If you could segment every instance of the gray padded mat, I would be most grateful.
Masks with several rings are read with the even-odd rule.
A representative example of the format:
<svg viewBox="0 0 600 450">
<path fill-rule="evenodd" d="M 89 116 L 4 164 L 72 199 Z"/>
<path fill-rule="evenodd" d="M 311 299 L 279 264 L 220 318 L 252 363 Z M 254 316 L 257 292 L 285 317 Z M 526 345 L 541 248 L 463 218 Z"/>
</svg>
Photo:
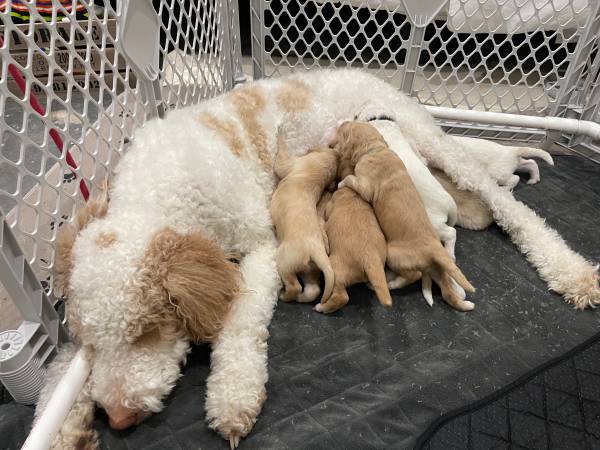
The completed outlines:
<svg viewBox="0 0 600 450">
<path fill-rule="evenodd" d="M 507 449 L 600 449 L 600 333 L 565 355 L 541 367 L 521 380 L 477 403 L 444 415 L 420 438 L 416 447 L 420 450 L 447 450 L 460 449 L 475 450 L 484 448 Z"/>
<path fill-rule="evenodd" d="M 433 309 L 427 306 L 416 285 L 394 293 L 394 306 L 389 311 L 382 308 L 365 286 L 352 287 L 350 305 L 331 316 L 314 313 L 309 305 L 279 303 L 270 329 L 268 401 L 251 435 L 240 444 L 241 449 L 355 449 L 411 448 L 420 434 L 441 414 L 473 402 L 503 387 L 542 363 L 567 351 L 595 334 L 599 330 L 600 317 L 595 310 L 576 311 L 546 287 L 523 257 L 496 226 L 484 232 L 459 230 L 457 248 L 458 264 L 479 291 L 470 298 L 477 304 L 474 312 L 460 313 L 451 309 L 437 296 Z M 577 250 L 591 260 L 600 261 L 600 236 L 597 231 L 600 202 L 600 166 L 575 156 L 556 157 L 556 169 L 540 163 L 542 182 L 533 186 L 519 184 L 515 195 L 535 208 Z M 164 411 L 131 430 L 116 433 L 107 428 L 105 415 L 98 412 L 95 424 L 101 435 L 103 449 L 226 449 L 228 444 L 208 428 L 204 422 L 203 401 L 209 361 L 208 348 L 196 348 L 190 357 L 182 378 L 170 397 Z M 18 449 L 32 416 L 30 408 L 8 403 L 0 406 L 0 449 Z"/>
</svg>

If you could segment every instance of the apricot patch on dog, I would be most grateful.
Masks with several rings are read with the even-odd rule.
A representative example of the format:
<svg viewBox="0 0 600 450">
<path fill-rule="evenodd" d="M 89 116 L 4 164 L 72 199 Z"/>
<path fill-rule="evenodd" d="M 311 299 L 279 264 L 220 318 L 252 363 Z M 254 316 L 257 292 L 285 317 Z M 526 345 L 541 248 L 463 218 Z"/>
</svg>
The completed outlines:
<svg viewBox="0 0 600 450">
<path fill-rule="evenodd" d="M 111 246 L 116 242 L 117 238 L 117 236 L 115 232 L 101 232 L 97 237 L 95 241 L 95 243 L 98 248 L 107 248 Z"/>
<path fill-rule="evenodd" d="M 225 141 L 232 152 L 238 157 L 243 157 L 244 151 L 244 143 L 238 132 L 236 125 L 233 121 L 219 118 L 209 113 L 204 112 L 198 117 L 199 122 L 219 135 Z"/>
<path fill-rule="evenodd" d="M 276 95 L 276 99 L 278 107 L 282 111 L 290 113 L 299 112 L 307 109 L 311 101 L 312 97 L 310 89 L 304 82 L 297 80 L 289 80 L 283 84 L 283 85 L 278 91 Z"/>
<path fill-rule="evenodd" d="M 272 158 L 268 150 L 268 146 L 267 135 L 259 120 L 265 108 L 266 102 L 264 97 L 260 90 L 255 86 L 239 88 L 230 93 L 232 102 L 240 118 L 253 149 L 261 164 L 265 170 L 272 170 Z"/>
</svg>

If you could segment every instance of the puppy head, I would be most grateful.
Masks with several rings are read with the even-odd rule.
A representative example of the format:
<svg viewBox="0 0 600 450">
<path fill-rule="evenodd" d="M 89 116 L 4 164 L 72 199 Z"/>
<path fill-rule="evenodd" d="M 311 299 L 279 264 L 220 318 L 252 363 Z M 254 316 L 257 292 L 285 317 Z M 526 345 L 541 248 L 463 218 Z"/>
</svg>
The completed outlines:
<svg viewBox="0 0 600 450">
<path fill-rule="evenodd" d="M 74 288 L 67 304 L 69 322 L 78 339 L 92 349 L 91 398 L 107 411 L 111 427 L 123 429 L 136 424 L 152 413 L 162 410 L 164 399 L 171 391 L 180 375 L 181 367 L 189 350 L 189 342 L 212 342 L 221 330 L 233 299 L 239 290 L 240 278 L 237 267 L 218 246 L 198 233 L 182 234 L 170 229 L 163 229 L 151 238 L 134 274 L 125 285 L 106 277 L 96 292 L 78 292 Z M 112 250 L 114 255 L 120 254 L 120 247 L 116 243 Z M 95 264 L 103 264 L 99 258 L 94 259 Z M 107 307 L 99 308 L 98 303 Z"/>
<path fill-rule="evenodd" d="M 353 168 L 360 157 L 374 148 L 380 146 L 387 146 L 383 137 L 377 130 L 377 129 L 368 123 L 357 121 L 351 121 L 343 123 L 338 127 L 335 140 L 335 150 L 340 156 L 340 167 L 347 169 L 349 164 Z"/>
</svg>

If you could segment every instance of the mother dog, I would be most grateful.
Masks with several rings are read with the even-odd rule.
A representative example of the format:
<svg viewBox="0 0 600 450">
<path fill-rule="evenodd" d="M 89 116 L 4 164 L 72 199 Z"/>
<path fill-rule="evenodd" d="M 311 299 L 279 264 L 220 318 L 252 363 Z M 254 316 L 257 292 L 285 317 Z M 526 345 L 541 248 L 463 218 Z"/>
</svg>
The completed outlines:
<svg viewBox="0 0 600 450">
<path fill-rule="evenodd" d="M 508 192 L 499 189 L 492 179 L 437 127 L 426 110 L 385 82 L 357 70 L 321 71 L 255 82 L 193 107 L 171 112 L 166 119 L 151 122 L 138 132 L 132 146 L 119 165 L 107 198 L 89 204 L 61 235 L 57 252 L 57 283 L 68 293 L 67 315 L 75 343 L 86 348 L 92 370 L 86 384 L 53 446 L 68 449 L 86 443 L 92 448 L 98 442 L 89 428 L 96 404 L 105 409 L 114 428 L 125 428 L 162 409 L 162 401 L 175 385 L 191 341 L 212 343 L 211 372 L 207 382 L 206 410 L 208 423 L 233 445 L 250 432 L 266 398 L 268 328 L 280 285 L 274 262 L 276 245 L 267 209 L 275 181 L 272 168 L 278 128 L 284 129 L 291 153 L 302 153 L 322 139 L 339 121 L 351 118 L 371 99 L 388 104 L 408 141 L 433 165 L 444 169 L 459 186 L 477 192 L 490 207 L 497 219 L 553 289 L 580 308 L 600 301 L 595 268 L 568 248 L 561 238 Z M 62 354 L 51 368 L 49 380 L 38 406 L 39 415 L 69 359 Z M 234 254 L 240 261 L 239 267 L 228 261 Z"/>
</svg>

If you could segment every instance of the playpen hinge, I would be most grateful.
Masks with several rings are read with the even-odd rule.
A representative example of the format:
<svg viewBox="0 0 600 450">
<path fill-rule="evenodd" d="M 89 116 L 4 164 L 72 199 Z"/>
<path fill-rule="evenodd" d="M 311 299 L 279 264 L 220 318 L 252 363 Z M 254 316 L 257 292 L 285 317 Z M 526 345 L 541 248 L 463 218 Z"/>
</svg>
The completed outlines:
<svg viewBox="0 0 600 450">
<path fill-rule="evenodd" d="M 67 332 L 62 324 L 59 316 L 26 258 L 15 235 L 0 211 L 0 280 L 8 296 L 12 301 L 23 319 L 18 329 L 6 330 L 0 334 L 0 379 L 15 400 L 21 403 L 30 404 L 35 402 L 42 387 L 45 373 L 44 363 L 53 353 L 56 347 L 67 339 Z"/>
<path fill-rule="evenodd" d="M 425 35 L 425 27 L 434 20 L 446 3 L 446 0 L 403 0 L 406 13 L 412 25 L 408 45 L 408 50 L 402 78 L 401 90 L 408 95 L 413 95 L 414 83 L 423 46 Z"/>
<path fill-rule="evenodd" d="M 117 43 L 121 52 L 134 70 L 138 78 L 138 82 L 144 96 L 144 101 L 148 103 L 147 114 L 147 120 L 156 117 L 164 117 L 165 111 L 160 84 L 160 68 L 159 64 L 160 44 L 160 20 L 150 0 L 123 0 L 117 4 L 117 15 L 121 18 L 118 22 L 118 36 Z"/>
<path fill-rule="evenodd" d="M 446 4 L 448 0 L 403 0 L 405 10 L 413 25 L 418 28 L 424 28 L 432 22 Z"/>
</svg>

